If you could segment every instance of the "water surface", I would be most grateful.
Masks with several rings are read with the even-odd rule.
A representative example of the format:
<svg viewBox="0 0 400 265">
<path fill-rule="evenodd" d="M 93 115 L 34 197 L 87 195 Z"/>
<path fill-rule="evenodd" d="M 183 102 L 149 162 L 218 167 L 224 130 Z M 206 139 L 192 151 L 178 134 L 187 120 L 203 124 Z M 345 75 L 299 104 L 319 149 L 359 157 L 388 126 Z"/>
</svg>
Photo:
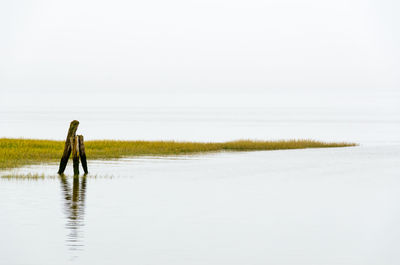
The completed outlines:
<svg viewBox="0 0 400 265">
<path fill-rule="evenodd" d="M 63 139 L 70 121 L 77 118 L 81 123 L 78 132 L 84 134 L 86 139 L 166 139 L 200 141 L 223 141 L 247 138 L 267 140 L 272 139 L 307 138 L 329 141 L 347 141 L 360 143 L 359 147 L 320 149 L 223 153 L 173 157 L 136 157 L 105 161 L 89 161 L 89 175 L 73 179 L 71 164 L 67 168 L 65 177 L 56 176 L 58 165 L 53 163 L 25 167 L 9 171 L 0 171 L 0 175 L 19 175 L 23 178 L 0 178 L 0 264 L 8 265 L 99 264 L 171 264 L 175 265 L 220 264 L 308 264 L 363 264 L 390 265 L 399 264 L 400 223 L 400 144 L 399 93 L 377 93 L 376 101 L 353 105 L 350 99 L 338 97 L 330 105 L 330 98 L 319 104 L 309 101 L 307 105 L 283 106 L 265 97 L 255 106 L 173 106 L 155 107 L 109 106 L 74 109 L 15 107 L 0 107 L 0 136 Z"/>
<path fill-rule="evenodd" d="M 399 263 L 397 246 L 400 242 L 399 173 L 400 146 L 388 147 L 366 147 L 215 154 L 178 158 L 135 158 L 105 163 L 92 161 L 89 165 L 92 173 L 86 177 L 52 177 L 58 165 L 32 166 L 16 172 L 44 173 L 48 177 L 39 180 L 1 179 L 0 184 L 0 225 L 2 232 L 0 264 L 127 264 L 395 264 Z"/>
</svg>

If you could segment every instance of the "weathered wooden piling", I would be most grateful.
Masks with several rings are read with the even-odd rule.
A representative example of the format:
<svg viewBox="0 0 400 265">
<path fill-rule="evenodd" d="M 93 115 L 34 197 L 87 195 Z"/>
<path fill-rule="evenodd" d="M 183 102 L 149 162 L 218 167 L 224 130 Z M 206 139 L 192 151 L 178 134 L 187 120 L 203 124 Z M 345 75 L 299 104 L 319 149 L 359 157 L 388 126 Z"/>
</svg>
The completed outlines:
<svg viewBox="0 0 400 265">
<path fill-rule="evenodd" d="M 65 143 L 63 155 L 61 159 L 59 168 L 58 173 L 59 174 L 63 174 L 64 172 L 70 156 L 72 148 L 71 143 L 71 137 L 75 137 L 76 133 L 79 123 L 79 121 L 75 120 L 73 120 L 70 124 L 70 125 Z"/>
<path fill-rule="evenodd" d="M 71 144 L 72 148 L 72 152 L 73 166 L 74 176 L 80 175 L 79 174 L 79 162 L 78 149 L 78 145 L 77 136 L 72 136 L 70 139 Z"/>
<path fill-rule="evenodd" d="M 83 135 L 78 135 L 78 142 L 79 150 L 79 154 L 83 169 L 86 175 L 88 172 L 86 156 L 84 143 L 84 139 Z"/>
</svg>

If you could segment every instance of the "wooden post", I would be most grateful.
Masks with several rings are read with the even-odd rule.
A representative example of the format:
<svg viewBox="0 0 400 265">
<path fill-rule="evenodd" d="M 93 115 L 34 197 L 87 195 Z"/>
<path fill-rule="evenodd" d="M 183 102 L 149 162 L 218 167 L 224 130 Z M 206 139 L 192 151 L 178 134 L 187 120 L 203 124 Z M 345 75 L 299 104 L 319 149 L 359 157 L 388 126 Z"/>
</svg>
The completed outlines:
<svg viewBox="0 0 400 265">
<path fill-rule="evenodd" d="M 59 169 L 58 174 L 63 174 L 65 170 L 69 158 L 71 153 L 71 144 L 70 139 L 73 135 L 74 137 L 80 121 L 74 120 L 70 123 L 70 125 L 69 129 L 65 143 L 63 155 L 61 159 Z"/>
<path fill-rule="evenodd" d="M 85 174 L 88 174 L 88 172 L 86 156 L 84 143 L 84 139 L 83 135 L 79 135 L 77 136 L 78 138 L 79 154 L 83 169 L 84 169 Z"/>
<path fill-rule="evenodd" d="M 77 138 L 78 137 L 74 136 L 70 138 L 72 149 L 73 166 L 74 176 L 78 176 L 79 174 L 79 165 L 78 148 L 78 143 Z"/>
</svg>

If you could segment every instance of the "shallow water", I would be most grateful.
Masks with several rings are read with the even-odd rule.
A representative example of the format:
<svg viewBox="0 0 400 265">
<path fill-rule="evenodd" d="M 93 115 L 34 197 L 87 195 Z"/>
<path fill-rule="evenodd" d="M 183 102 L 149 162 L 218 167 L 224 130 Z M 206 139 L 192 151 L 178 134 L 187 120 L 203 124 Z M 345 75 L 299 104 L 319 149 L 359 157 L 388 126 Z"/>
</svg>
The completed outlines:
<svg viewBox="0 0 400 265">
<path fill-rule="evenodd" d="M 58 165 L 33 166 L 15 171 L 17 173 L 44 173 L 45 178 L 37 180 L 0 179 L 0 226 L 2 230 L 0 264 L 242 264 L 397 264 L 400 239 L 399 174 L 400 146 L 362 147 L 212 154 L 201 156 L 166 158 L 133 158 L 108 162 L 90 161 L 91 174 L 80 179 L 53 177 Z"/>
<path fill-rule="evenodd" d="M 0 106 L 0 136 L 63 139 L 70 119 L 80 119 L 79 131 L 88 139 L 114 138 L 123 139 L 167 139 L 201 141 L 222 141 L 247 138 L 264 139 L 313 138 L 318 140 L 359 142 L 359 147 L 251 152 L 219 153 L 172 157 L 137 157 L 106 161 L 89 161 L 90 175 L 78 179 L 71 176 L 71 164 L 66 169 L 67 176 L 63 178 L 56 175 L 58 164 L 29 166 L 9 171 L 0 171 L 0 175 L 17 175 L 21 177 L 0 177 L 0 265 L 101 264 L 246 264 L 364 264 L 388 265 L 399 264 L 400 223 L 400 151 L 399 92 L 376 94 L 375 101 L 354 105 L 344 97 L 330 104 L 330 97 L 318 105 L 308 101 L 307 106 L 283 107 L 271 100 L 260 99 L 261 105 L 242 107 L 195 106 L 135 107 L 90 107 L 72 112 L 68 110 L 24 107 Z"/>
</svg>

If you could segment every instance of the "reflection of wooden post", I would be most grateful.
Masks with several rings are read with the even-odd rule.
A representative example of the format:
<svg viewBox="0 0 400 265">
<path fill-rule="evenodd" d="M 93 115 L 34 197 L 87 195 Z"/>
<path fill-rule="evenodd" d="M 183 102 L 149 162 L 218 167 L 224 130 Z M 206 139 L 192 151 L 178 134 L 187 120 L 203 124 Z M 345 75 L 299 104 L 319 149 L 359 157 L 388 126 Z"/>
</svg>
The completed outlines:
<svg viewBox="0 0 400 265">
<path fill-rule="evenodd" d="M 60 163 L 58 174 L 63 174 L 65 170 L 66 166 L 68 162 L 69 157 L 71 153 L 71 148 L 70 138 L 75 136 L 79 123 L 79 121 L 75 120 L 73 120 L 70 124 L 69 130 L 67 136 L 65 143 L 63 156 L 62 157 Z"/>
<path fill-rule="evenodd" d="M 60 175 L 61 187 L 62 194 L 64 198 L 64 211 L 66 215 L 66 220 L 67 222 L 65 227 L 68 229 L 67 246 L 68 246 L 74 249 L 80 250 L 83 242 L 82 240 L 81 229 L 84 223 L 85 204 L 86 188 L 86 176 L 83 176 L 81 183 L 80 182 L 79 176 L 73 176 L 73 183 L 72 188 L 65 175 Z"/>
<path fill-rule="evenodd" d="M 79 150 L 79 154 L 83 169 L 84 169 L 85 174 L 88 174 L 88 172 L 86 156 L 84 144 L 84 139 L 83 135 L 79 135 L 77 136 L 78 138 Z"/>
<path fill-rule="evenodd" d="M 72 149 L 73 166 L 74 174 L 75 176 L 79 175 L 79 162 L 77 143 L 78 144 L 77 138 L 78 137 L 74 136 L 70 138 Z"/>
</svg>

